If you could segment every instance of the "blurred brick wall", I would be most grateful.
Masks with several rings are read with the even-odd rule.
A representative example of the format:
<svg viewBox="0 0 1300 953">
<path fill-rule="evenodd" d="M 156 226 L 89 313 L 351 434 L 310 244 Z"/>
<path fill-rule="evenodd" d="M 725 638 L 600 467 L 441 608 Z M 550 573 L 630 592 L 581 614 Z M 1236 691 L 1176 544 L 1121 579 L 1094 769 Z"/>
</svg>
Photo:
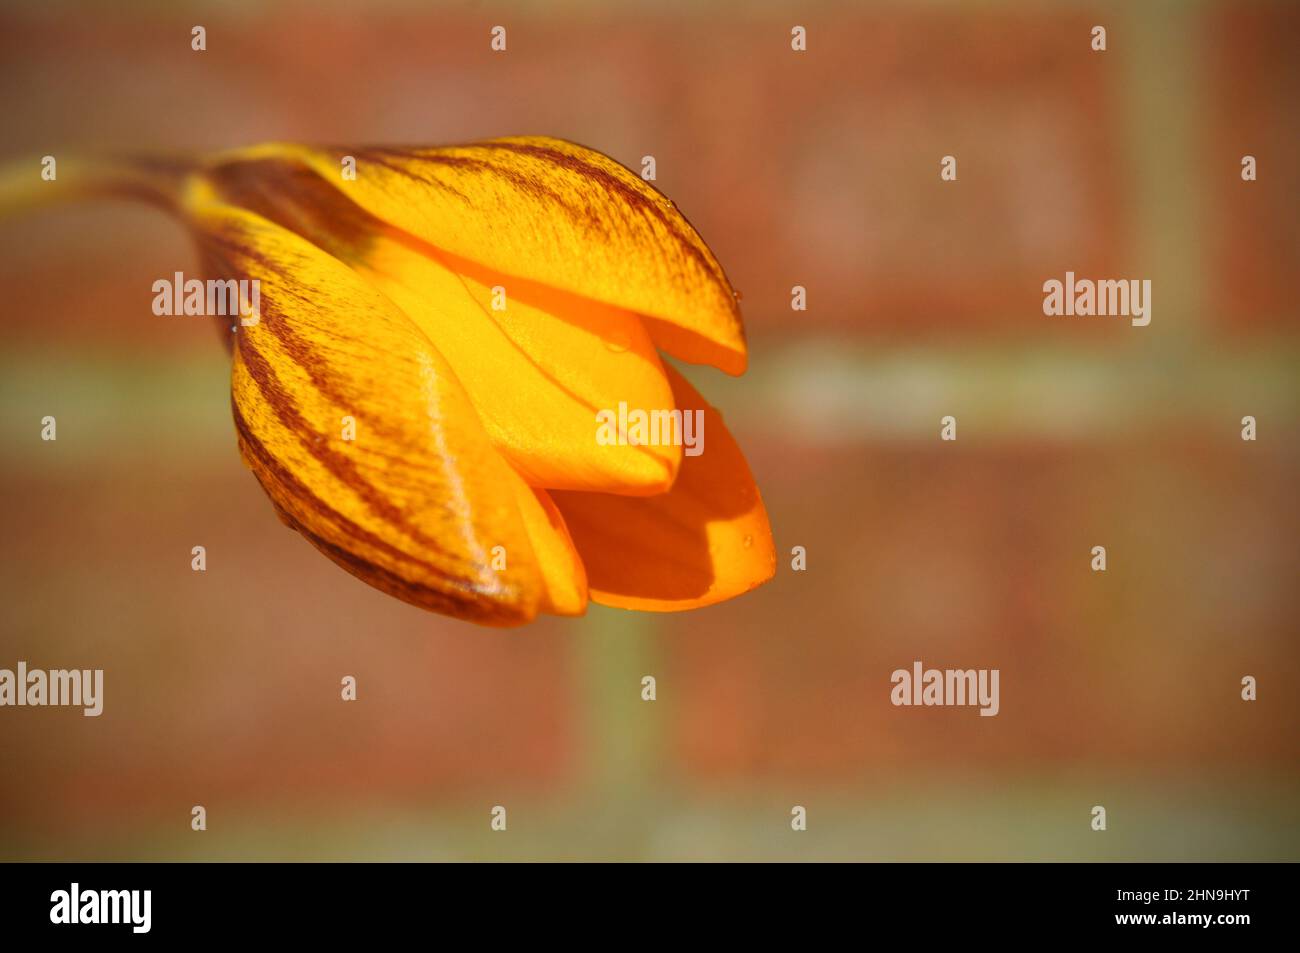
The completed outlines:
<svg viewBox="0 0 1300 953">
<path fill-rule="evenodd" d="M 808 549 L 806 573 L 779 572 L 766 598 L 742 602 L 727 616 L 664 620 L 672 684 L 682 683 L 671 729 L 673 757 L 685 774 L 701 779 L 880 783 L 901 771 L 1064 770 L 1073 765 L 1118 765 L 1160 775 L 1199 766 L 1247 773 L 1287 763 L 1296 753 L 1296 735 L 1281 726 L 1300 724 L 1300 701 L 1289 689 L 1300 675 L 1293 623 L 1300 606 L 1293 589 L 1300 519 L 1292 505 L 1296 453 L 1261 468 L 1259 456 L 1177 440 L 1154 449 L 1138 441 L 1065 447 L 1003 443 L 992 449 L 959 444 L 947 447 L 879 443 L 868 452 L 767 447 L 757 456 L 785 571 L 794 544 Z M 889 702 L 890 673 L 918 659 L 933 668 L 1001 667 L 1002 708 L 997 718 L 981 718 L 975 709 L 894 708 Z M 1269 672 L 1270 698 L 1243 705 L 1238 673 Z M 1108 572 L 1090 571 L 1090 548 L 1107 545 Z"/>
<path fill-rule="evenodd" d="M 9 524 L 3 549 L 5 656 L 117 663 L 112 706 L 101 721 L 32 711 L 6 714 L 5 756 L 27 767 L 0 780 L 0 810 L 11 830 L 172 823 L 176 805 L 206 801 L 232 812 L 356 809 L 393 801 L 429 806 L 491 796 L 586 793 L 602 729 L 609 749 L 635 745 L 587 696 L 605 674 L 585 656 L 630 649 L 629 692 L 642 670 L 660 673 L 661 703 L 623 716 L 656 739 L 625 757 L 650 763 L 648 787 L 807 784 L 872 791 L 885 776 L 970 771 L 1111 771 L 1220 780 L 1244 800 L 1255 774 L 1295 774 L 1296 679 L 1295 412 L 1275 414 L 1257 446 L 1236 439 L 1240 414 L 1295 400 L 1294 377 L 1252 379 L 1239 354 L 1295 355 L 1298 192 L 1294 5 L 1176 4 L 1168 37 L 1143 6 L 993 5 L 819 5 L 796 16 L 809 30 L 809 53 L 789 53 L 791 13 L 767 7 L 565 8 L 561 11 L 384 5 L 363 15 L 340 6 L 80 8 L 0 12 L 3 157 L 109 149 L 216 149 L 270 138 L 338 142 L 444 142 L 515 133 L 554 133 L 598 147 L 632 167 L 654 153 L 661 187 L 703 232 L 743 294 L 755 369 L 745 382 L 701 378 L 736 425 L 770 508 L 780 554 L 805 544 L 810 566 L 730 605 L 635 623 L 600 609 L 582 623 L 548 621 L 522 633 L 485 633 L 396 604 L 342 574 L 281 526 L 233 451 L 225 368 L 208 325 L 150 315 L 151 281 L 195 264 L 184 230 L 145 209 L 63 209 L 30 224 L 0 226 L 0 280 L 10 297 L 5 432 L 26 434 L 35 409 L 61 400 L 59 452 L 35 462 L 12 442 L 0 481 Z M 1129 410 L 1082 439 L 1036 439 L 1024 422 L 1052 379 L 966 415 L 959 445 L 934 447 L 933 431 L 887 435 L 891 403 L 862 405 L 859 433 L 826 441 L 810 406 L 767 415 L 751 381 L 821 373 L 793 364 L 793 348 L 811 338 L 846 353 L 917 355 L 916 401 L 953 382 L 925 376 L 977 352 L 1057 349 L 1059 377 L 1103 401 L 1108 384 L 1073 356 L 1132 352 Z M 1084 276 L 1157 276 L 1154 326 L 1050 322 L 1041 315 L 1041 282 L 1071 269 Z M 890 707 L 888 673 L 918 658 L 936 666 L 1001 666 L 1003 714 Z M 344 713 L 335 693 L 341 673 L 358 674 L 364 703 Z M 1237 672 L 1267 674 L 1255 706 L 1236 701 Z M 212 569 L 200 580 L 184 556 L 199 537 L 208 542 Z M 486 31 L 501 19 L 510 27 L 510 53 L 492 56 Z M 1087 49 L 1091 23 L 1111 23 L 1108 53 Z M 1088 572 L 1089 546 L 1109 547 L 1111 572 Z M 809 288 L 809 313 L 789 312 L 790 285 Z M 1241 154 L 1260 156 L 1260 181 L 1240 181 Z M 189 51 L 192 23 L 208 26 L 209 52 Z M 958 182 L 939 182 L 939 158 L 957 156 Z M 1171 117 L 1190 116 L 1189 138 L 1170 144 Z"/>
<path fill-rule="evenodd" d="M 1216 317 L 1237 329 L 1297 333 L 1295 282 L 1300 259 L 1300 189 L 1296 189 L 1295 174 L 1300 165 L 1300 123 L 1294 118 L 1300 95 L 1300 62 L 1294 38 L 1300 34 L 1300 7 L 1292 4 L 1263 9 L 1223 7 L 1207 15 L 1204 22 L 1204 54 L 1212 72 L 1212 96 L 1203 131 L 1206 175 L 1213 180 L 1215 255 L 1210 274 Z M 1240 176 L 1242 156 L 1255 155 L 1260 163 L 1257 182 L 1243 182 Z"/>
</svg>

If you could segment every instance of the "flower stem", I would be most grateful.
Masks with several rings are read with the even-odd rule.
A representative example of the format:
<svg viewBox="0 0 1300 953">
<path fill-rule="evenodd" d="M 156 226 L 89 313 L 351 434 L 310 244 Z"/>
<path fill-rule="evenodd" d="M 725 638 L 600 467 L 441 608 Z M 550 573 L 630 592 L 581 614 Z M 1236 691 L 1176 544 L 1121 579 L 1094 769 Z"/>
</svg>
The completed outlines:
<svg viewBox="0 0 1300 953">
<path fill-rule="evenodd" d="M 32 158 L 10 161 L 0 166 L 0 220 L 60 202 L 105 198 L 123 198 L 146 201 L 172 212 L 178 212 L 182 187 L 186 176 L 197 167 L 191 160 L 174 157 L 140 156 L 57 159 L 53 169 L 53 178 L 46 178 L 46 161 Z"/>
</svg>

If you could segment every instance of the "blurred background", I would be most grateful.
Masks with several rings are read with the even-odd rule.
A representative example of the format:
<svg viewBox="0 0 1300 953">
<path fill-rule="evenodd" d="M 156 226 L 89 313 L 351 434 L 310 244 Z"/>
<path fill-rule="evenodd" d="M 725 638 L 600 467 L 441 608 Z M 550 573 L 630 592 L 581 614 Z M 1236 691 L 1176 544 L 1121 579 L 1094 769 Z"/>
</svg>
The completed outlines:
<svg viewBox="0 0 1300 953">
<path fill-rule="evenodd" d="M 209 321 L 154 317 L 152 281 L 198 265 L 183 228 L 148 207 L 93 203 L 0 223 L 0 278 L 7 304 L 0 372 L 0 666 L 105 668 L 105 714 L 32 708 L 0 710 L 0 859 L 1300 859 L 1297 390 L 1299 7 L 1289 3 L 445 3 L 7 3 L 0 15 L 0 159 L 136 149 L 219 149 L 273 138 L 344 144 L 436 144 L 525 132 L 570 137 L 634 167 L 654 154 L 660 188 L 690 216 L 743 294 L 752 368 L 743 379 L 690 369 L 744 446 L 767 503 L 781 560 L 770 585 L 718 608 L 661 616 L 604 609 L 511 632 L 482 629 L 406 607 L 353 579 L 284 527 L 234 449 L 226 353 Z M 1001 713 L 891 707 L 889 673 L 918 659 L 937 667 L 1001 669 Z M 1041 283 L 1065 274 L 1153 281 L 1153 323 L 1044 317 Z M 489 831 L 490 808 L 508 807 L 508 833 Z M 958 417 L 958 442 L 937 439 L 943 415 Z M 1108 547 L 1108 572 L 1089 571 L 1092 546 Z M 939 182 L 943 155 L 958 157 L 958 181 Z M 490 52 L 489 30 L 507 26 L 508 52 Z M 207 807 L 208 831 L 190 831 L 190 806 Z M 1242 155 L 1258 157 L 1259 181 L 1241 181 Z M 808 808 L 808 831 L 790 831 L 791 806 Z M 39 440 L 44 415 L 58 417 L 58 442 Z M 808 52 L 790 51 L 793 25 L 807 27 Z M 340 701 L 342 676 L 358 678 L 358 701 Z M 1108 28 L 1107 52 L 1090 50 L 1092 25 Z M 190 571 L 193 545 L 207 547 L 207 573 Z M 1239 439 L 1245 414 L 1258 418 L 1258 442 Z M 1258 678 L 1258 701 L 1240 700 L 1242 676 Z M 790 311 L 794 284 L 807 287 L 808 311 Z M 207 28 L 207 52 L 190 50 L 191 26 Z M 1092 806 L 1107 807 L 1108 831 L 1090 830 Z M 791 547 L 807 547 L 807 571 L 790 571 Z M 658 678 L 658 701 L 640 701 L 645 674 Z"/>
</svg>

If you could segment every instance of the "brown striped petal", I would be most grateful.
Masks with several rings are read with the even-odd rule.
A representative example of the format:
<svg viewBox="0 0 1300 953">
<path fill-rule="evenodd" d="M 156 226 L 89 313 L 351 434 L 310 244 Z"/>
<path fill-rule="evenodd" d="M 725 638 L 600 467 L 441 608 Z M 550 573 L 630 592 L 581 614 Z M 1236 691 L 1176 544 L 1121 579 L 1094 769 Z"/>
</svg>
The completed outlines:
<svg viewBox="0 0 1300 953">
<path fill-rule="evenodd" d="M 731 374 L 743 373 L 747 360 L 744 333 L 735 294 L 720 265 L 699 234 L 669 199 L 617 162 L 583 146 L 547 137 L 510 137 L 461 146 L 406 149 L 315 149 L 279 144 L 243 151 L 244 156 L 295 157 L 375 216 L 444 251 L 499 273 L 538 283 L 643 315 L 657 346 L 687 361 L 712 364 Z M 358 161 L 355 181 L 340 178 L 341 161 L 350 154 Z"/>
<path fill-rule="evenodd" d="M 233 402 L 241 452 L 284 518 L 326 555 L 369 584 L 415 605 L 482 623 L 502 625 L 521 624 L 555 603 L 538 567 L 530 534 L 535 532 L 548 551 L 572 550 L 566 533 L 544 516 L 525 521 L 520 511 L 521 494 L 532 493 L 490 445 L 467 395 L 433 344 L 406 316 L 343 264 L 301 238 L 253 213 L 222 203 L 196 183 L 187 202 L 209 274 L 260 280 L 260 321 L 239 329 L 232 376 Z M 585 580 L 574 580 L 557 602 L 569 612 L 585 601 Z M 355 420 L 356 440 L 341 439 L 346 417 Z"/>
</svg>

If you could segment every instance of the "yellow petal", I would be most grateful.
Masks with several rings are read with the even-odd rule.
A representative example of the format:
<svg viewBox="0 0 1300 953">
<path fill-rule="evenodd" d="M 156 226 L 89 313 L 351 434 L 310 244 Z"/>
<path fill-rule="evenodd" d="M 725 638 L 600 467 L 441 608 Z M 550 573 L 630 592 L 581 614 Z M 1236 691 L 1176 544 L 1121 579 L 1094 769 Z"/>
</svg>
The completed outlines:
<svg viewBox="0 0 1300 953">
<path fill-rule="evenodd" d="M 452 271 L 438 259 L 386 236 L 375 240 L 356 270 L 404 310 L 436 343 L 471 396 L 493 443 L 531 486 L 648 495 L 664 492 L 674 483 L 680 461 L 680 447 L 598 444 L 596 412 L 626 402 L 629 406 L 671 408 L 673 396 L 652 341 L 635 316 L 540 286 L 526 287 L 514 280 L 505 292 L 505 310 L 493 310 L 494 290 L 502 279 L 476 271 Z"/>
<path fill-rule="evenodd" d="M 639 319 L 632 313 L 529 281 L 506 278 L 469 261 L 451 256 L 370 216 L 309 171 L 278 161 L 232 163 L 211 173 L 223 197 L 294 230 L 347 263 L 409 316 L 437 347 L 471 397 L 493 443 L 531 486 L 647 495 L 665 491 L 676 477 L 681 449 L 671 446 L 599 445 L 595 413 L 622 403 L 647 409 L 672 407 L 672 394 L 654 345 Z"/>
<path fill-rule="evenodd" d="M 542 593 L 540 611 L 552 614 L 571 616 L 584 614 L 588 601 L 588 584 L 584 566 L 557 507 L 546 491 L 528 487 L 520 481 L 516 483 L 516 500 L 542 579 Z"/>
<path fill-rule="evenodd" d="M 445 251 L 505 275 L 529 280 L 644 315 L 657 345 L 684 360 L 712 364 L 731 374 L 743 373 L 746 363 L 744 331 L 734 291 L 711 250 L 674 204 L 645 181 L 608 157 L 579 145 L 547 137 L 511 137 L 458 146 L 408 149 L 318 149 L 276 144 L 236 153 L 245 157 L 292 157 L 304 162 L 373 215 Z M 345 181 L 340 174 L 342 159 L 350 154 L 356 159 L 357 178 Z"/>
<path fill-rule="evenodd" d="M 527 489 L 490 445 L 469 400 L 445 361 L 417 327 L 347 267 L 301 238 L 256 215 L 212 200 L 197 185 L 188 202 L 208 274 L 260 281 L 260 322 L 238 330 L 232 375 L 233 405 L 242 454 L 284 517 L 321 551 L 367 583 L 418 606 L 488 624 L 517 624 L 531 619 L 547 597 L 517 500 Z M 493 552 L 498 545 L 509 555 L 506 569 L 493 568 Z M 348 416 L 355 421 L 356 440 L 342 439 Z"/>
<path fill-rule="evenodd" d="M 670 611 L 709 605 L 749 591 L 774 576 L 775 552 L 765 508 L 743 455 L 723 423 L 722 418 L 674 368 L 667 369 L 679 410 L 704 410 L 703 453 L 684 457 L 677 481 L 669 493 L 644 499 L 603 494 L 560 492 L 552 494 L 586 566 L 591 598 L 599 603 L 630 609 Z"/>
</svg>

